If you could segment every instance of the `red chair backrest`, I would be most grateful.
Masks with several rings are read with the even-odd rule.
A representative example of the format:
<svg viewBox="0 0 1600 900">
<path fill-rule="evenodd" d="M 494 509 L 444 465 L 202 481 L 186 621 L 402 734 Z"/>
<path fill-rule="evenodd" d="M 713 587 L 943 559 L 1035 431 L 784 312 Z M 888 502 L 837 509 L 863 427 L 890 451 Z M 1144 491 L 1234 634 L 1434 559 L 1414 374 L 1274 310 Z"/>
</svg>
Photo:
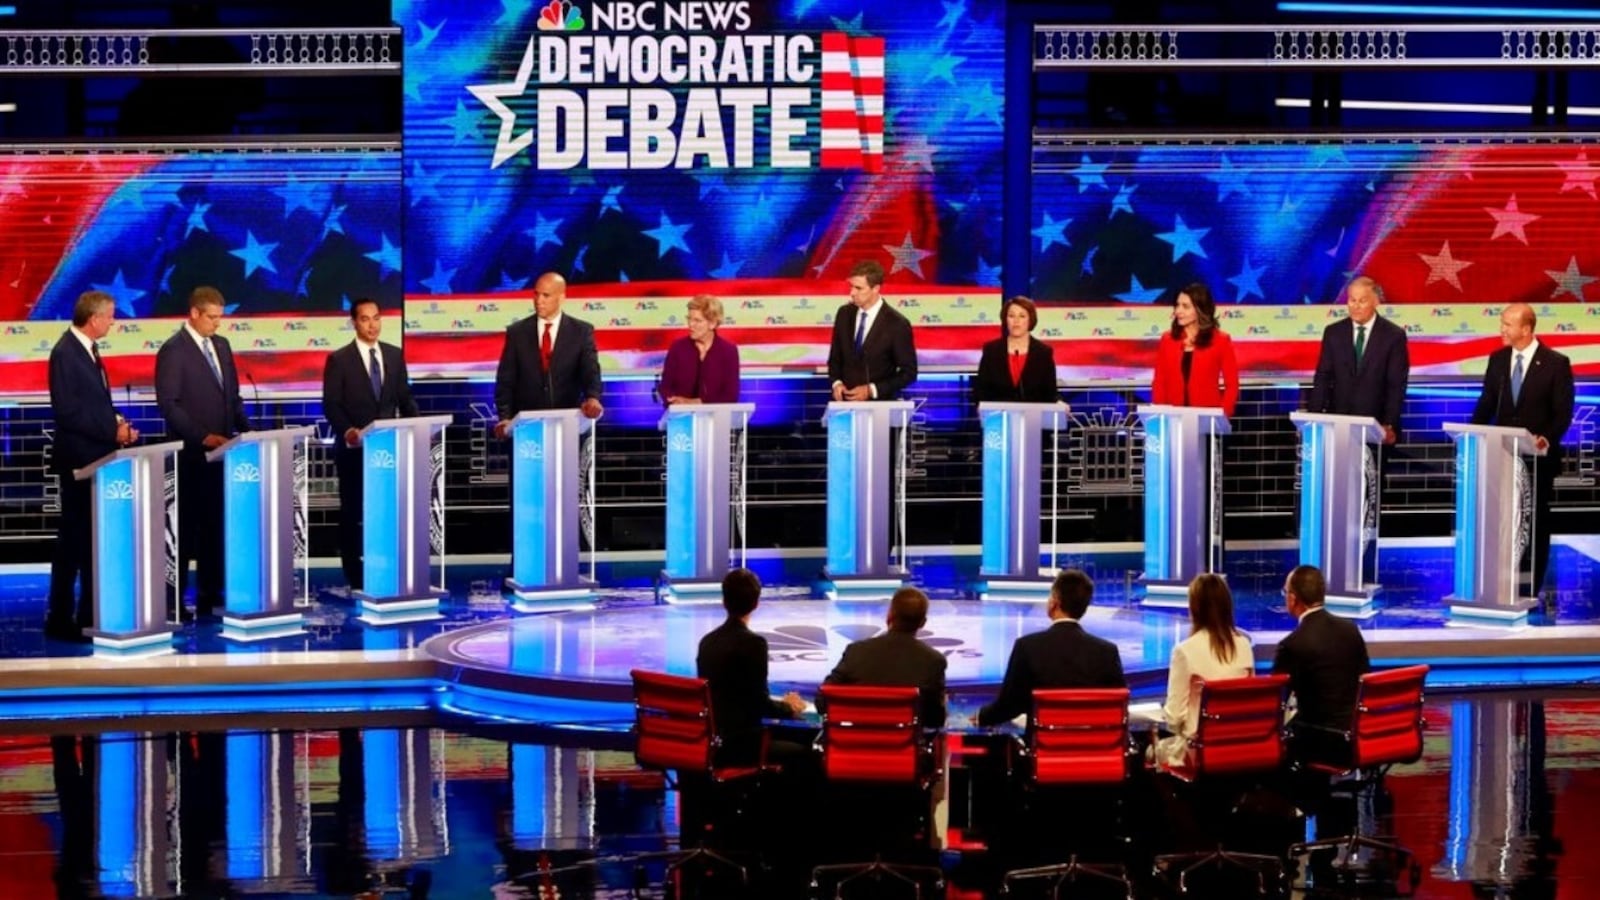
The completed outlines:
<svg viewBox="0 0 1600 900">
<path fill-rule="evenodd" d="M 823 684 L 819 690 L 825 714 L 822 734 L 824 771 L 829 780 L 913 785 L 921 782 L 927 771 L 927 756 L 918 717 L 920 694 L 918 688 Z"/>
<path fill-rule="evenodd" d="M 635 669 L 632 673 L 635 706 L 636 760 L 642 767 L 669 770 L 710 772 L 716 741 L 711 709 L 709 682 L 701 679 Z"/>
<path fill-rule="evenodd" d="M 1289 676 L 1275 675 L 1206 681 L 1201 690 L 1198 728 L 1189 745 L 1189 767 L 1197 775 L 1259 772 L 1278 768 L 1284 760 L 1284 712 L 1287 702 Z"/>
<path fill-rule="evenodd" d="M 1421 756 L 1424 724 L 1422 711 L 1424 682 L 1430 666 L 1419 665 L 1362 675 L 1352 729 L 1352 767 L 1361 768 L 1414 761 Z"/>
<path fill-rule="evenodd" d="M 1040 689 L 1033 692 L 1033 710 L 1028 723 L 1028 744 L 1034 782 L 1039 785 L 1074 785 L 1122 782 L 1128 775 L 1128 688 L 1111 689 Z"/>
</svg>

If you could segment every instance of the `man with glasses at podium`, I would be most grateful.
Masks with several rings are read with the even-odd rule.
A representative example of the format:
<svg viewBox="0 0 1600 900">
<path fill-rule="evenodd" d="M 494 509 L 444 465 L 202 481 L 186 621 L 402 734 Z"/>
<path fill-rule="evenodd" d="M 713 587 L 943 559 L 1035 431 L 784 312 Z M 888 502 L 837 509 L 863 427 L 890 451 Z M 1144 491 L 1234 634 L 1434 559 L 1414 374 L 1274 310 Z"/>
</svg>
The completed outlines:
<svg viewBox="0 0 1600 900">
<path fill-rule="evenodd" d="M 91 527 L 92 481 L 75 479 L 73 472 L 137 440 L 139 432 L 115 410 L 108 376 L 96 343 L 108 334 L 115 317 L 115 299 L 103 291 L 88 291 L 75 302 L 71 326 L 58 341 L 49 356 L 48 379 L 53 419 L 51 466 L 58 478 L 60 511 L 51 571 L 45 635 L 49 638 L 77 643 L 88 641 L 82 630 L 93 625 L 94 601 L 94 557 Z M 74 603 L 74 581 L 79 585 Z"/>
<path fill-rule="evenodd" d="M 868 259 L 852 267 L 848 281 L 851 302 L 840 307 L 835 316 L 828 362 L 832 400 L 839 401 L 893 400 L 917 378 L 917 360 L 910 320 L 881 298 L 881 289 L 885 276 L 882 264 Z"/>
<path fill-rule="evenodd" d="M 1535 465 L 1533 536 L 1530 545 L 1533 555 L 1533 594 L 1542 592 L 1550 554 L 1550 505 L 1562 458 L 1561 440 L 1572 423 L 1575 401 L 1574 376 L 1569 358 L 1535 339 L 1536 315 L 1527 303 L 1512 303 L 1501 314 L 1500 333 L 1505 346 L 1490 355 L 1485 372 L 1481 394 L 1470 421 L 1474 424 L 1526 429 L 1535 436 L 1537 448 L 1548 451 Z"/>
<path fill-rule="evenodd" d="M 323 383 L 323 412 L 333 432 L 340 501 L 339 550 L 346 583 L 352 591 L 363 589 L 362 532 L 364 493 L 361 431 L 375 420 L 419 416 L 419 409 L 412 394 L 403 353 L 398 346 L 379 341 L 383 315 L 377 300 L 362 297 L 351 305 L 351 317 L 356 336 L 351 343 L 330 353 L 325 364 Z"/>
<path fill-rule="evenodd" d="M 566 289 L 564 277 L 551 271 L 536 280 L 534 304 L 536 315 L 509 325 L 495 380 L 495 403 L 499 419 L 494 434 L 503 439 L 510 433 L 511 421 L 518 413 L 530 410 L 578 408 L 591 420 L 603 414 L 601 399 L 603 388 L 593 325 L 560 312 Z"/>
</svg>

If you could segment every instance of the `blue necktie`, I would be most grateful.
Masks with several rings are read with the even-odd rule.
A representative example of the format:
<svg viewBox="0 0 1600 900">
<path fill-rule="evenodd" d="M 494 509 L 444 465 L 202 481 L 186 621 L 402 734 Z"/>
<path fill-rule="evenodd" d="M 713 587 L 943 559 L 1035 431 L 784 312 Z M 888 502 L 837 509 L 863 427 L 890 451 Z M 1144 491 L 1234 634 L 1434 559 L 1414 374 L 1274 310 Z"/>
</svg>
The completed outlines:
<svg viewBox="0 0 1600 900">
<path fill-rule="evenodd" d="M 371 385 L 375 397 L 381 397 L 382 389 L 382 373 L 377 348 L 369 348 L 369 370 Z"/>
<path fill-rule="evenodd" d="M 867 320 L 866 312 L 860 311 L 857 317 L 858 322 L 854 342 L 854 346 L 857 353 L 860 353 L 863 347 Z"/>
<path fill-rule="evenodd" d="M 203 340 L 203 345 L 207 361 L 213 372 L 213 373 L 219 384 L 223 384 L 224 381 L 218 360 L 214 352 L 211 339 L 208 337 Z"/>
<path fill-rule="evenodd" d="M 1511 388 L 1513 404 L 1518 403 L 1524 378 L 1523 358 L 1521 352 L 1516 355 L 1514 366 L 1511 375 Z"/>
</svg>

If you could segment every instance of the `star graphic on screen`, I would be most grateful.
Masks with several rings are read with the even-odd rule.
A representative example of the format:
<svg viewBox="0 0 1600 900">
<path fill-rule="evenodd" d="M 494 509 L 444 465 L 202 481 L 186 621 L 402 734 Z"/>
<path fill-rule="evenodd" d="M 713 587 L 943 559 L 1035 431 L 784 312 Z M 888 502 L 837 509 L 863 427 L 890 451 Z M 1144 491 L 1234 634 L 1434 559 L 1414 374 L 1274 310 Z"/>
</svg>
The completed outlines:
<svg viewBox="0 0 1600 900">
<path fill-rule="evenodd" d="M 1417 254 L 1431 268 L 1425 282 L 1425 286 L 1444 280 L 1459 291 L 1463 290 L 1459 277 L 1461 271 L 1474 264 L 1472 262 L 1456 260 L 1451 253 L 1449 241 L 1445 241 L 1438 255 Z"/>
<path fill-rule="evenodd" d="M 1248 171 L 1234 167 L 1225 154 L 1220 157 L 1221 171 L 1207 174 L 1204 178 L 1218 185 L 1217 201 L 1221 203 L 1234 193 L 1249 197 L 1252 193 L 1245 181 Z"/>
<path fill-rule="evenodd" d="M 1070 241 L 1065 236 L 1065 229 L 1071 223 L 1072 219 L 1054 220 L 1049 213 L 1045 211 L 1042 224 L 1031 231 L 1032 236 L 1037 237 L 1041 243 L 1037 251 L 1042 253 L 1055 243 L 1059 243 L 1065 247 L 1071 247 Z"/>
<path fill-rule="evenodd" d="M 502 7 L 502 15 L 495 21 L 496 26 L 508 26 L 518 23 L 532 8 L 534 0 L 499 0 Z"/>
<path fill-rule="evenodd" d="M 620 214 L 623 210 L 619 201 L 620 193 L 624 190 L 624 185 L 616 185 L 607 189 L 600 202 L 600 211 L 599 215 L 603 217 L 607 211 L 614 211 Z"/>
<path fill-rule="evenodd" d="M 516 75 L 510 83 L 468 85 L 466 89 L 500 118 L 500 126 L 490 168 L 497 168 L 531 145 L 534 137 L 532 128 L 513 137 L 516 115 L 504 102 L 505 98 L 519 97 L 524 94 L 533 69 L 535 41 L 529 40 Z"/>
<path fill-rule="evenodd" d="M 158 286 L 158 292 L 161 294 L 171 294 L 171 285 L 170 280 L 175 271 L 177 266 L 175 264 L 169 266 L 164 270 Z"/>
<path fill-rule="evenodd" d="M 1103 176 L 1110 164 L 1102 163 L 1093 163 L 1088 155 L 1084 154 L 1081 158 L 1080 165 L 1070 170 L 1078 182 L 1079 193 L 1084 193 L 1090 186 L 1098 186 L 1105 189 L 1110 189 Z"/>
<path fill-rule="evenodd" d="M 935 29 L 952 29 L 966 16 L 967 8 L 965 0 L 957 0 L 957 2 L 950 2 L 950 0 L 940 0 L 943 11 L 943 16 L 935 25 Z"/>
<path fill-rule="evenodd" d="M 433 73 L 415 65 L 406 69 L 404 76 L 403 92 L 405 97 L 418 104 L 424 103 L 421 86 L 430 80 Z"/>
<path fill-rule="evenodd" d="M 244 277 L 248 279 L 256 270 L 261 269 L 276 274 L 276 269 L 270 258 L 270 253 L 278 247 L 278 243 L 266 243 L 258 242 L 251 231 L 247 229 L 245 246 L 230 250 L 229 254 L 242 260 L 245 268 Z"/>
<path fill-rule="evenodd" d="M 893 257 L 893 263 L 889 272 L 891 275 L 902 270 L 911 272 L 919 278 L 925 278 L 921 265 L 921 261 L 936 254 L 932 251 L 928 251 L 917 248 L 913 244 L 911 234 L 907 231 L 901 245 L 881 245 Z"/>
<path fill-rule="evenodd" d="M 1131 202 L 1131 196 L 1137 190 L 1138 186 L 1131 183 L 1125 183 L 1119 186 L 1117 194 L 1113 199 L 1107 219 L 1113 218 L 1120 211 L 1133 215 L 1134 211 Z"/>
<path fill-rule="evenodd" d="M 541 214 L 536 212 L 536 223 L 534 228 L 524 230 L 524 234 L 535 239 L 535 252 L 539 252 L 547 243 L 562 247 L 563 243 L 557 232 L 564 220 L 560 218 L 552 219 L 547 219 Z"/>
<path fill-rule="evenodd" d="M 1085 277 L 1094 275 L 1094 260 L 1097 255 L 1099 250 L 1099 245 L 1089 247 L 1082 261 L 1080 267 L 1080 275 Z"/>
<path fill-rule="evenodd" d="M 412 174 L 410 178 L 405 179 L 405 185 L 411 195 L 410 206 L 414 207 L 424 200 L 430 198 L 440 201 L 441 197 L 437 187 L 443 177 L 442 175 L 431 175 L 425 172 L 420 162 L 413 161 Z"/>
<path fill-rule="evenodd" d="M 805 254 L 809 252 L 815 237 L 816 227 L 814 224 L 809 231 L 807 239 L 800 244 L 796 245 L 795 250 L 801 254 Z"/>
<path fill-rule="evenodd" d="M 979 255 L 977 269 L 974 276 L 974 283 L 981 286 L 992 287 L 997 287 L 1001 284 L 1002 266 L 998 265 L 989 265 L 985 259 Z"/>
<path fill-rule="evenodd" d="M 441 20 L 439 24 L 431 28 L 419 19 L 418 24 L 422 36 L 408 48 L 408 54 L 427 50 L 444 27 L 447 20 Z"/>
<path fill-rule="evenodd" d="M 467 109 L 462 101 L 458 99 L 455 104 L 455 110 L 452 115 L 435 120 L 438 124 L 450 125 L 453 133 L 452 146 L 459 145 L 464 138 L 479 138 L 478 123 L 480 114 Z"/>
<path fill-rule="evenodd" d="M 585 273 L 585 261 L 587 252 L 589 248 L 587 245 L 580 247 L 574 257 L 572 265 L 573 270 L 578 273 Z"/>
<path fill-rule="evenodd" d="M 1201 258 L 1208 258 L 1200 241 L 1210 232 L 1209 228 L 1194 229 L 1187 226 L 1180 214 L 1175 216 L 1174 230 L 1168 232 L 1156 233 L 1155 237 L 1172 245 L 1172 262 L 1176 262 L 1191 253 Z"/>
<path fill-rule="evenodd" d="M 451 281 L 458 269 L 443 267 L 442 261 L 436 259 L 432 275 L 428 278 L 420 281 L 423 286 L 427 287 L 432 294 L 448 294 L 452 292 Z"/>
<path fill-rule="evenodd" d="M 836 16 L 830 16 L 830 19 L 835 29 L 849 33 L 853 35 L 859 35 L 863 26 L 864 12 L 858 12 L 854 18 L 848 20 L 842 19 Z"/>
<path fill-rule="evenodd" d="M 919 171 L 931 174 L 935 172 L 933 157 L 937 150 L 936 146 L 924 134 L 917 134 L 900 142 L 895 168 L 902 171 Z"/>
<path fill-rule="evenodd" d="M 315 182 L 302 181 L 291 174 L 283 186 L 272 189 L 272 193 L 284 200 L 285 206 L 283 215 L 286 220 L 296 211 L 303 208 L 315 215 L 320 214 L 315 194 L 319 187 Z"/>
<path fill-rule="evenodd" d="M 1592 199 L 1597 199 L 1596 181 L 1600 178 L 1600 171 L 1589 163 L 1586 151 L 1580 151 L 1576 159 L 1570 162 L 1556 162 L 1557 166 L 1562 169 L 1566 177 L 1560 190 L 1561 194 L 1574 190 L 1581 190 Z"/>
<path fill-rule="evenodd" d="M 1259 278 L 1265 271 L 1265 267 L 1252 267 L 1247 255 L 1243 260 L 1241 271 L 1236 275 L 1225 280 L 1234 285 L 1238 291 L 1235 302 L 1242 302 L 1252 295 L 1265 299 L 1259 283 Z"/>
<path fill-rule="evenodd" d="M 933 61 L 928 67 L 923 78 L 924 83 L 936 79 L 942 79 L 953 86 L 957 84 L 957 80 L 954 74 L 955 67 L 965 62 L 966 58 L 947 53 Z"/>
<path fill-rule="evenodd" d="M 688 174 L 699 183 L 699 189 L 698 198 L 702 200 L 717 191 L 727 192 L 725 178 L 720 172 L 712 170 L 691 170 Z"/>
<path fill-rule="evenodd" d="M 1575 256 L 1571 256 L 1566 270 L 1545 270 L 1547 276 L 1554 280 L 1557 286 L 1550 299 L 1554 299 L 1565 293 L 1573 295 L 1578 301 L 1582 302 L 1586 300 L 1584 293 L 1587 284 L 1600 280 L 1600 276 L 1585 276 L 1580 273 Z"/>
<path fill-rule="evenodd" d="M 526 277 L 519 279 L 515 279 L 507 272 L 502 269 L 501 279 L 497 289 L 503 292 L 515 292 L 523 289 L 531 282 L 531 277 Z"/>
<path fill-rule="evenodd" d="M 1126 302 L 1144 304 L 1152 303 L 1164 293 L 1164 289 L 1159 287 L 1146 289 L 1136 275 L 1131 275 L 1131 285 L 1128 291 L 1113 295 L 1116 299 Z"/>
<path fill-rule="evenodd" d="M 102 284 L 92 283 L 90 288 L 106 293 L 114 299 L 117 313 L 129 318 L 135 318 L 138 314 L 133 302 L 145 295 L 146 291 L 129 286 L 125 281 L 123 270 L 119 268 L 109 284 Z"/>
<path fill-rule="evenodd" d="M 1520 212 L 1516 195 L 1512 193 L 1503 209 L 1485 207 L 1484 211 L 1490 214 L 1495 220 L 1496 224 L 1490 241 L 1504 235 L 1513 235 L 1526 246 L 1529 242 L 1524 230 L 1525 226 L 1541 218 L 1537 215 Z"/>
<path fill-rule="evenodd" d="M 385 232 L 381 236 L 381 246 L 379 250 L 364 254 L 365 258 L 378 262 L 380 269 L 380 280 L 390 273 L 399 272 L 401 264 L 401 250 L 389 240 Z"/>
<path fill-rule="evenodd" d="M 186 222 L 184 237 L 186 240 L 194 230 L 209 231 L 204 217 L 213 204 L 197 201 L 195 205 L 191 210 Z"/>
<path fill-rule="evenodd" d="M 347 205 L 333 205 L 323 223 L 322 240 L 326 239 L 330 233 L 336 233 L 345 234 L 341 219 L 343 212 L 347 209 Z"/>
<path fill-rule="evenodd" d="M 1003 96 L 995 93 L 990 82 L 985 81 L 977 91 L 968 93 L 963 99 L 967 106 L 966 121 L 982 118 L 986 119 L 998 127 L 1003 126 Z"/>
<path fill-rule="evenodd" d="M 723 250 L 720 266 L 708 272 L 712 277 L 718 279 L 735 279 L 746 261 L 742 260 L 736 261 L 732 260 L 727 252 Z"/>
<path fill-rule="evenodd" d="M 658 228 L 642 230 L 643 234 L 657 241 L 658 245 L 658 259 L 662 258 L 671 250 L 675 248 L 689 254 L 689 248 L 684 240 L 685 233 L 693 227 L 693 223 L 678 225 L 673 223 L 664 210 L 659 215 Z"/>
<path fill-rule="evenodd" d="M 311 266 L 302 270 L 302 274 L 297 284 L 295 294 L 296 299 L 302 296 L 309 297 L 309 289 L 308 285 L 312 272 Z"/>
</svg>

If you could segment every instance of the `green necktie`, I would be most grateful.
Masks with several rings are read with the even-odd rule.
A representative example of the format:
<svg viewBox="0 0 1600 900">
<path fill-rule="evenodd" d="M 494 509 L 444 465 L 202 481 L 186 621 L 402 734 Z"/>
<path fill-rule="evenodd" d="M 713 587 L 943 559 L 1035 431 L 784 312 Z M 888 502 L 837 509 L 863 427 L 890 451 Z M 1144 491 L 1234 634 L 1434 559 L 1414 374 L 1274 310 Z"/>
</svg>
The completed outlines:
<svg viewBox="0 0 1600 900">
<path fill-rule="evenodd" d="M 1359 325 L 1357 329 L 1357 333 L 1354 350 L 1356 363 L 1359 368 L 1364 354 L 1365 342 L 1365 325 Z"/>
</svg>

